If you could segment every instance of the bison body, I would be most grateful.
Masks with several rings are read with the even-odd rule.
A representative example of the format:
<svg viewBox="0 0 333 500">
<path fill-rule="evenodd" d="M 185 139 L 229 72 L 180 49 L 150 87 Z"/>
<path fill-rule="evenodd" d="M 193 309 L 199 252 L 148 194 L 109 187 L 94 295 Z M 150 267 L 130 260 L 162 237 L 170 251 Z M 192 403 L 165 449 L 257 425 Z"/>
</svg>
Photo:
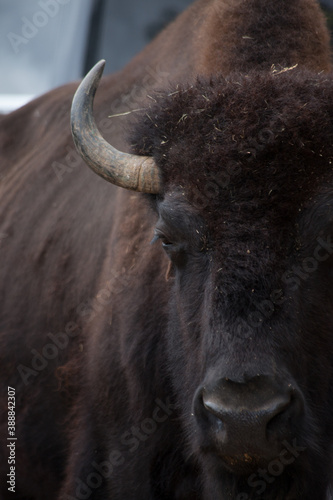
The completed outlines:
<svg viewBox="0 0 333 500">
<path fill-rule="evenodd" d="M 159 188 L 145 194 L 114 187 L 86 169 L 72 142 L 68 117 L 76 84 L 59 88 L 0 120 L 1 165 L 0 268 L 1 279 L 0 312 L 1 435 L 1 456 L 1 498 L 33 499 L 238 500 L 324 500 L 330 498 L 333 427 L 332 416 L 333 398 L 332 231 L 333 93 L 328 32 L 318 6 L 313 0 L 236 0 L 198 0 L 121 72 L 102 80 L 94 103 L 95 124 L 114 147 L 155 160 Z M 12 408 L 15 400 L 15 430 L 9 435 L 8 408 Z M 90 157 L 99 156 L 100 143 Z"/>
</svg>

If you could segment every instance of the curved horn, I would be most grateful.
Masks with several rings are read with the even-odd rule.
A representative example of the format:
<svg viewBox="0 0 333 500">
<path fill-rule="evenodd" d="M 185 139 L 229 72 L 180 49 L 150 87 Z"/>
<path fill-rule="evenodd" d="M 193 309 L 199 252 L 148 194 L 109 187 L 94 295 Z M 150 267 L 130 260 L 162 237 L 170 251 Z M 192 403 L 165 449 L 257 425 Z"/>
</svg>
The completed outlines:
<svg viewBox="0 0 333 500">
<path fill-rule="evenodd" d="M 93 117 L 93 103 L 95 94 L 105 66 L 106 61 L 102 60 L 95 65 L 82 81 L 74 96 L 71 111 L 71 128 L 75 146 L 83 159 L 93 171 L 111 183 L 124 188 L 147 193 L 158 194 L 162 187 L 158 169 L 152 157 L 141 156 L 124 153 L 119 151 L 109 144 L 100 134 Z"/>
</svg>

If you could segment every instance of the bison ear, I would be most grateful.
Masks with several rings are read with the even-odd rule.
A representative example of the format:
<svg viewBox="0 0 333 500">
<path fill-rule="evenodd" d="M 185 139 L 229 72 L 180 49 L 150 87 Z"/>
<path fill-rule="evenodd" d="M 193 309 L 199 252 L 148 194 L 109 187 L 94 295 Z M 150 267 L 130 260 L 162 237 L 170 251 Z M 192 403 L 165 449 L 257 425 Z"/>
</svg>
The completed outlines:
<svg viewBox="0 0 333 500">
<path fill-rule="evenodd" d="M 93 103 L 95 94 L 105 66 L 106 61 L 102 60 L 95 65 L 82 81 L 74 96 L 71 111 L 71 126 L 73 138 L 77 150 L 83 159 L 94 172 L 113 184 L 128 189 L 153 194 L 158 194 L 163 190 L 158 167 L 152 157 L 133 155 L 118 151 L 101 136 L 93 117 Z"/>
</svg>

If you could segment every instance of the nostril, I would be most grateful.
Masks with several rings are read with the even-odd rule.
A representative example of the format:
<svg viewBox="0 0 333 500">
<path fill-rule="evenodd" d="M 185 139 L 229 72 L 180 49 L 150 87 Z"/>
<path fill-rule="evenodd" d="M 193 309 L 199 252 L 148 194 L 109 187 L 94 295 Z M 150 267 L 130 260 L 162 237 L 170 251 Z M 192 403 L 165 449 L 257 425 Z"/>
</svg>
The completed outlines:
<svg viewBox="0 0 333 500">
<path fill-rule="evenodd" d="M 202 400 L 204 406 L 206 410 L 214 415 L 218 418 L 224 417 L 223 416 L 224 412 L 224 408 L 222 407 L 220 403 L 213 399 L 204 395 Z"/>
<path fill-rule="evenodd" d="M 287 436 L 292 414 L 290 407 L 291 400 L 290 396 L 277 396 L 266 401 L 265 404 L 253 404 L 253 401 L 246 401 L 245 399 L 241 405 L 236 404 L 227 404 L 222 400 L 218 400 L 216 396 L 204 395 L 202 399 L 203 406 L 207 414 L 206 416 L 212 430 L 219 433 L 219 439 L 224 442 L 238 442 L 236 441 L 248 442 L 254 440 L 260 443 L 268 442 L 280 436 Z"/>
<path fill-rule="evenodd" d="M 204 387 L 197 396 L 196 414 L 203 429 L 209 432 L 213 432 L 220 443 L 233 443 L 252 444 L 254 448 L 268 448 L 270 443 L 277 443 L 290 436 L 292 431 L 294 431 L 302 411 L 302 401 L 295 389 L 290 386 L 284 386 L 269 378 L 259 377 L 243 383 L 232 382 L 228 379 L 221 379 L 212 387 Z"/>
<path fill-rule="evenodd" d="M 274 409 L 272 408 L 271 416 L 266 425 L 267 439 L 274 437 L 280 436 L 285 437 L 287 433 L 291 432 L 294 428 L 298 419 L 302 412 L 303 408 L 302 400 L 299 398 L 292 392 L 287 400 L 283 404 L 282 400 Z"/>
<path fill-rule="evenodd" d="M 219 431 L 223 430 L 224 423 L 224 415 L 218 402 L 212 399 L 207 398 L 206 399 L 204 395 L 202 398 L 202 402 L 206 417 L 210 423 L 212 425 Z"/>
<path fill-rule="evenodd" d="M 273 377 L 265 376 L 258 376 L 239 382 L 233 381 L 229 378 L 219 379 L 215 383 L 198 388 L 194 402 L 194 412 L 197 423 L 201 429 L 204 442 L 203 448 L 218 453 L 227 468 L 238 467 L 247 471 L 255 466 L 263 466 L 276 457 L 281 451 L 284 440 L 292 439 L 301 424 L 302 415 L 304 411 L 304 401 L 300 391 L 291 385 L 284 384 Z"/>
</svg>

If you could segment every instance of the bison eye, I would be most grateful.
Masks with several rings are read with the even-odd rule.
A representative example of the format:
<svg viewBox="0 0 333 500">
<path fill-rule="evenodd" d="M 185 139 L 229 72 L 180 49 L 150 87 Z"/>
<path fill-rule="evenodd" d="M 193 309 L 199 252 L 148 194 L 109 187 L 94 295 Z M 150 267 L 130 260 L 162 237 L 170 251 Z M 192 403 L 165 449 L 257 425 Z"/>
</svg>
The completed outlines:
<svg viewBox="0 0 333 500">
<path fill-rule="evenodd" d="M 165 249 L 170 249 L 174 244 L 172 242 L 165 238 L 160 238 L 162 242 L 162 247 Z"/>
<path fill-rule="evenodd" d="M 175 245 L 174 244 L 172 241 L 161 232 L 159 230 L 155 230 L 155 233 L 153 238 L 151 242 L 151 244 L 154 244 L 156 241 L 161 240 L 162 244 L 162 247 L 166 249 L 170 248 Z"/>
<path fill-rule="evenodd" d="M 155 230 L 155 234 L 151 244 L 155 243 L 158 240 L 160 240 L 162 244 L 162 247 L 165 251 L 169 257 L 175 264 L 179 263 L 180 266 L 183 261 L 183 257 L 185 252 L 184 245 L 181 243 L 173 241 L 163 233 L 159 230 Z"/>
</svg>

